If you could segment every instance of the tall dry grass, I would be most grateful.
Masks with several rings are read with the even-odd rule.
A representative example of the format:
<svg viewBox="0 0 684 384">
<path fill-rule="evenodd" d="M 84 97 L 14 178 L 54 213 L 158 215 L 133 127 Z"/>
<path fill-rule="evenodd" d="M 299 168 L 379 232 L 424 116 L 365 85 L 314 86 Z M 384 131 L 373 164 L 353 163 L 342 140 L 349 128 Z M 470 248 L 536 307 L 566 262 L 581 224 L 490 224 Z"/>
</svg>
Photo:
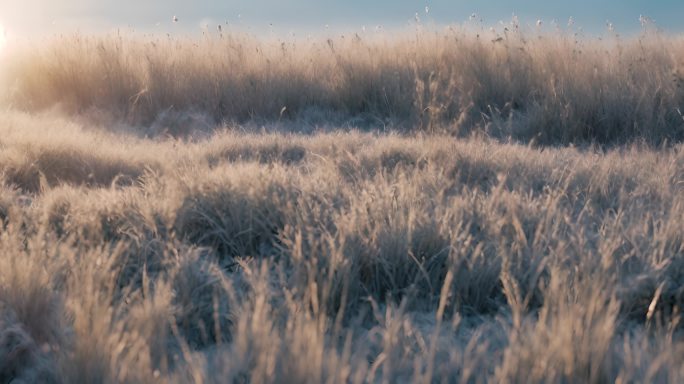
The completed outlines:
<svg viewBox="0 0 684 384">
<path fill-rule="evenodd" d="M 331 125 L 466 134 L 475 131 L 493 136 L 547 144 L 591 142 L 609 144 L 642 140 L 656 144 L 684 139 L 684 45 L 682 39 L 645 29 L 641 35 L 624 39 L 611 32 L 601 39 L 586 37 L 572 30 L 544 34 L 519 26 L 515 20 L 493 32 L 461 26 L 446 29 L 422 28 L 413 33 L 388 34 L 360 33 L 326 38 L 261 39 L 238 33 L 207 35 L 200 39 L 119 34 L 97 37 L 79 35 L 55 37 L 48 42 L 19 48 L 4 61 L 2 72 L 6 85 L 5 100 L 16 108 L 32 112 L 55 108 L 101 121 L 109 119 L 176 135 L 191 127 L 206 130 L 224 122 L 272 122 L 295 121 L 298 128 Z"/>
<path fill-rule="evenodd" d="M 605 151 L 570 147 L 542 149 L 480 138 L 461 140 L 445 135 L 407 137 L 354 132 L 311 135 L 220 131 L 201 141 L 155 140 L 85 128 L 67 119 L 3 111 L 0 121 L 2 185 L 0 194 L 0 381 L 37 382 L 534 382 L 682 382 L 684 347 L 681 309 L 684 304 L 684 240 L 680 225 L 684 212 L 684 154 L 681 144 L 658 150 L 637 144 Z"/>
</svg>

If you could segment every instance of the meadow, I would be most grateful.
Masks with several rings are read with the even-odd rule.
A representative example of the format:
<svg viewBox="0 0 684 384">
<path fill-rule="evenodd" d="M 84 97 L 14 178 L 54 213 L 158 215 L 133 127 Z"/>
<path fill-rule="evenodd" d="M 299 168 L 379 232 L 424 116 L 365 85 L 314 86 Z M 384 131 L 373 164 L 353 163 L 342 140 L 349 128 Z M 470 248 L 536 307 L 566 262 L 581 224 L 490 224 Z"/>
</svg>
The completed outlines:
<svg viewBox="0 0 684 384">
<path fill-rule="evenodd" d="M 228 31 L 192 38 L 115 33 L 107 36 L 68 35 L 13 47 L 0 58 L 0 371 L 0 382 L 31 383 L 267 382 L 354 383 L 432 382 L 575 383 L 684 382 L 684 230 L 684 39 L 647 28 L 629 39 L 610 32 L 598 40 L 573 30 L 540 33 L 512 22 L 492 31 L 481 28 L 420 28 L 395 34 L 370 32 L 326 37 L 266 39 Z"/>
</svg>

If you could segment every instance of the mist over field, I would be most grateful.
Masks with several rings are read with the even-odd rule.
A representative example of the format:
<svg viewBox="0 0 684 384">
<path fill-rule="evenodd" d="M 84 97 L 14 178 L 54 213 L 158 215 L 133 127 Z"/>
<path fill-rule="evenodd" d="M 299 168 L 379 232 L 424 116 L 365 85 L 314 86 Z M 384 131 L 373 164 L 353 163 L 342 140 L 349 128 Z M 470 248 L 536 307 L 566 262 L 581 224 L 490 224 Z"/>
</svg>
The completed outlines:
<svg viewBox="0 0 684 384">
<path fill-rule="evenodd" d="M 661 29 L 646 15 L 632 34 L 623 37 L 612 24 L 595 37 L 572 24 L 557 28 L 513 18 L 491 27 L 474 16 L 464 24 L 446 26 L 424 21 L 439 3 L 399 30 L 372 27 L 352 32 L 327 31 L 313 36 L 285 34 L 258 35 L 221 24 L 198 36 L 124 31 L 64 33 L 41 39 L 7 44 L 0 57 L 0 382 L 78 383 L 223 382 L 252 383 L 441 382 L 568 383 L 639 382 L 680 383 L 684 381 L 684 231 L 684 37 Z"/>
</svg>

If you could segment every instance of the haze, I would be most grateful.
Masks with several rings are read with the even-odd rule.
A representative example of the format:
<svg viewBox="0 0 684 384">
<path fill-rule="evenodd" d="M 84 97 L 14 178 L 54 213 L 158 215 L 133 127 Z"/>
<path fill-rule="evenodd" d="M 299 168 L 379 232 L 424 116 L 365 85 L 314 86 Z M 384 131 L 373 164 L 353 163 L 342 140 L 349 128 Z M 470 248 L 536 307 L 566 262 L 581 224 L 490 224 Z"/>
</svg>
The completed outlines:
<svg viewBox="0 0 684 384">
<path fill-rule="evenodd" d="M 399 27 L 408 25 L 418 12 L 423 22 L 438 24 L 463 23 L 474 12 L 488 25 L 494 25 L 500 20 L 508 21 L 514 13 L 525 23 L 534 23 L 538 18 L 546 21 L 547 27 L 554 18 L 563 26 L 572 15 L 578 27 L 592 33 L 605 32 L 607 20 L 611 22 L 620 33 L 639 31 L 639 16 L 643 14 L 655 20 L 657 26 L 667 32 L 679 33 L 684 29 L 678 17 L 684 14 L 684 2 L 673 0 L 649 1 L 645 0 L 603 1 L 580 0 L 571 2 L 531 0 L 527 1 L 470 1 L 436 0 L 431 1 L 383 0 L 371 2 L 357 0 L 341 1 L 322 0 L 318 1 L 293 0 L 288 2 L 271 0 L 252 1 L 240 0 L 228 1 L 198 0 L 191 3 L 177 0 L 164 1 L 160 0 L 142 1 L 127 0 L 107 1 L 64 0 L 60 1 L 30 0 L 19 2 L 12 0 L 1 0 L 0 5 L 0 25 L 4 25 L 10 37 L 33 37 L 77 30 L 83 32 L 102 32 L 117 28 L 130 28 L 146 32 L 200 31 L 201 26 L 220 23 L 250 30 L 257 34 L 272 28 L 278 32 L 299 31 L 321 31 L 326 24 L 333 28 L 360 28 L 365 25 L 372 26 Z M 170 21 L 175 14 L 180 22 L 175 24 Z M 425 14 L 426 5 L 431 12 Z"/>
</svg>

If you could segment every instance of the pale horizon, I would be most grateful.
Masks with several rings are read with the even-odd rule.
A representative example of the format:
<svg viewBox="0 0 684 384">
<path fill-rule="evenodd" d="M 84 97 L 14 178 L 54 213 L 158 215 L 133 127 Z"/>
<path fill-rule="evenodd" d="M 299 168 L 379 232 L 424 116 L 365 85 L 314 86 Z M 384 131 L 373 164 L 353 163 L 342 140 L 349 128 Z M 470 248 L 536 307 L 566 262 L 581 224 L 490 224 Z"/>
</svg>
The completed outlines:
<svg viewBox="0 0 684 384">
<path fill-rule="evenodd" d="M 499 0 L 489 2 L 475 1 L 460 1 L 456 3 L 447 0 L 427 1 L 377 1 L 370 5 L 356 0 L 343 2 L 333 1 L 307 1 L 299 0 L 286 2 L 268 1 L 229 1 L 201 0 L 188 4 L 176 0 L 168 1 L 155 0 L 144 2 L 126 0 L 91 3 L 80 0 L 63 0 L 58 3 L 41 0 L 28 0 L 18 4 L 0 3 L 0 35 L 4 29 L 9 38 L 34 38 L 69 32 L 100 33 L 118 29 L 132 30 L 148 33 L 177 33 L 192 34 L 201 32 L 202 28 L 216 29 L 219 24 L 226 28 L 258 34 L 273 33 L 282 35 L 293 32 L 306 33 L 324 32 L 328 30 L 356 30 L 381 26 L 388 29 L 397 29 L 415 25 L 417 15 L 421 24 L 438 26 L 468 23 L 472 13 L 477 15 L 476 21 L 488 28 L 510 20 L 515 14 L 523 25 L 533 25 L 540 19 L 545 29 L 568 28 L 568 19 L 573 18 L 575 28 L 590 34 L 603 34 L 609 22 L 617 33 L 632 34 L 640 30 L 640 16 L 648 17 L 656 27 L 667 33 L 681 33 L 684 29 L 677 16 L 684 14 L 684 3 L 670 0 L 652 2 L 640 0 L 618 2 L 614 1 L 593 2 L 582 0 L 570 4 L 538 1 L 515 2 Z M 175 15 L 179 19 L 176 24 L 172 20 Z"/>
</svg>

